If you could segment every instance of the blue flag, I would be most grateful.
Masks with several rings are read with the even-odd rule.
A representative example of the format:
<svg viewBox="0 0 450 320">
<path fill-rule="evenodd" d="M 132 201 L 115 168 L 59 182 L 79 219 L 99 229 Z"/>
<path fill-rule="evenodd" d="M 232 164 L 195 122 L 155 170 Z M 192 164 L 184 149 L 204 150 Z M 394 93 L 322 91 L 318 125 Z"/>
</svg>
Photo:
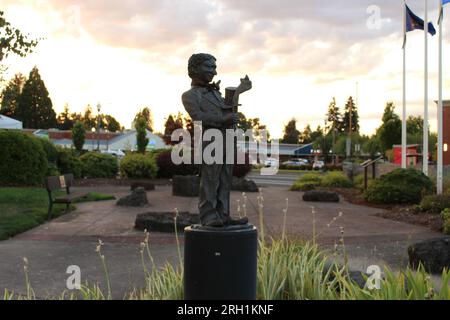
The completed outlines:
<svg viewBox="0 0 450 320">
<path fill-rule="evenodd" d="M 446 3 L 450 3 L 450 0 L 442 0 L 442 4 L 445 5 Z"/>
<path fill-rule="evenodd" d="M 420 30 L 424 30 L 424 21 L 412 12 L 408 6 L 406 4 L 406 32 L 412 31 L 417 29 Z M 433 36 L 437 33 L 432 23 L 430 22 L 428 25 L 428 32 Z M 450 2 L 450 0 L 444 0 L 442 1 Z"/>
</svg>

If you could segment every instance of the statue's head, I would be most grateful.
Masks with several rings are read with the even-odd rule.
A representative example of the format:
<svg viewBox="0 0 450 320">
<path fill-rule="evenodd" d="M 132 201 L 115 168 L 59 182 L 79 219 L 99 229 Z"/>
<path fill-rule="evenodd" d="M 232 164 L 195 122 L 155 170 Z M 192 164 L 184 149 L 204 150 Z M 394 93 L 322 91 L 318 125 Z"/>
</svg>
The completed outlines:
<svg viewBox="0 0 450 320">
<path fill-rule="evenodd" d="M 215 75 L 217 75 L 216 68 L 216 59 L 213 55 L 202 53 L 197 54 L 193 54 L 190 58 L 188 62 L 188 74 L 191 79 L 205 83 L 210 83 Z"/>
</svg>

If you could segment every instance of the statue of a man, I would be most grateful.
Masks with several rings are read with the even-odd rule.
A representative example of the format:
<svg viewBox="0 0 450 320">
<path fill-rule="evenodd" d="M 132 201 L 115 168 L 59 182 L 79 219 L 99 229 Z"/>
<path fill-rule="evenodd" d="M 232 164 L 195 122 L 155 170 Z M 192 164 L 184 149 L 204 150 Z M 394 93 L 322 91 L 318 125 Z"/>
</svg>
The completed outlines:
<svg viewBox="0 0 450 320">
<path fill-rule="evenodd" d="M 238 122 L 238 116 L 234 108 L 238 103 L 238 98 L 240 94 L 251 89 L 252 85 L 248 77 L 241 79 L 240 85 L 236 88 L 231 105 L 227 105 L 219 90 L 219 83 L 211 82 L 217 73 L 216 59 L 212 55 L 202 53 L 191 55 L 188 64 L 189 76 L 192 80 L 191 89 L 182 95 L 183 104 L 193 121 L 202 121 L 202 133 L 211 128 L 220 130 L 225 141 L 226 129 L 232 128 Z M 225 160 L 226 156 L 226 142 L 222 140 L 224 146 L 223 163 L 202 164 L 200 185 L 199 204 L 200 221 L 203 226 L 220 227 L 231 225 L 247 224 L 248 218 L 236 219 L 230 218 L 230 193 L 232 181 L 233 164 L 227 164 Z M 203 143 L 203 150 L 208 144 Z"/>
</svg>

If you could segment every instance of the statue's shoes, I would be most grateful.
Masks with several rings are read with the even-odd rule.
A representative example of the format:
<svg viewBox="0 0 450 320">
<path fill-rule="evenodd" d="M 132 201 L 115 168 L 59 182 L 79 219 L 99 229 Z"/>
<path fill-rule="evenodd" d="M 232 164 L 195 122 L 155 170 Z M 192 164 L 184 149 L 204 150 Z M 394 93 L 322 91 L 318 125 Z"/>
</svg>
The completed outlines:
<svg viewBox="0 0 450 320">
<path fill-rule="evenodd" d="M 207 219 L 201 223 L 203 226 L 212 227 L 223 227 L 224 225 L 223 221 L 217 216 L 215 217 L 214 217 Z"/>
<path fill-rule="evenodd" d="M 234 219 L 228 216 L 224 219 L 223 220 L 224 224 L 227 225 L 244 225 L 248 224 L 248 217 L 244 217 L 236 219 Z"/>
</svg>

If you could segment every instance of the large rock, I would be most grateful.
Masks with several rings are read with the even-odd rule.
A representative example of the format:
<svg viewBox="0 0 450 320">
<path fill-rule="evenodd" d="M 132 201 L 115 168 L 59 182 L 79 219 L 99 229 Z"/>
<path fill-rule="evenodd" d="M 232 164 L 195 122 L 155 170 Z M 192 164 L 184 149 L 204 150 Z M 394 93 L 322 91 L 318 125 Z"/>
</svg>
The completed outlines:
<svg viewBox="0 0 450 320">
<path fill-rule="evenodd" d="M 174 212 L 150 212 L 146 213 L 142 213 L 137 215 L 135 222 L 135 228 L 139 230 L 149 230 L 163 232 L 174 232 L 174 218 L 175 216 Z M 178 231 L 183 232 L 185 227 L 200 223 L 199 214 L 191 214 L 188 212 L 179 212 L 176 225 Z"/>
<path fill-rule="evenodd" d="M 145 189 L 141 187 L 138 187 L 138 188 L 131 192 L 131 194 L 121 198 L 117 201 L 116 205 L 121 206 L 140 207 L 148 204 L 148 202 Z"/>
<path fill-rule="evenodd" d="M 200 176 L 173 176 L 172 193 L 174 196 L 191 197 L 196 197 L 199 195 L 200 181 Z"/>
<path fill-rule="evenodd" d="M 259 190 L 256 184 L 253 180 L 248 180 L 244 178 L 241 178 L 233 177 L 232 184 L 232 190 L 236 191 L 249 192 L 258 192 Z"/>
<path fill-rule="evenodd" d="M 418 243 L 413 244 L 408 248 L 409 262 L 412 267 L 417 268 L 421 262 L 426 270 L 431 273 L 441 273 L 444 267 L 450 268 L 450 237 L 443 238 L 439 238 L 422 241 Z"/>
<path fill-rule="evenodd" d="M 150 191 L 155 190 L 155 186 L 154 183 L 146 181 L 137 181 L 131 183 L 130 186 L 131 191 L 133 191 L 138 188 L 141 187 L 145 189 L 146 191 Z"/>
<path fill-rule="evenodd" d="M 334 192 L 312 190 L 304 193 L 303 198 L 304 201 L 319 202 L 339 202 L 339 196 L 338 194 Z"/>
</svg>

